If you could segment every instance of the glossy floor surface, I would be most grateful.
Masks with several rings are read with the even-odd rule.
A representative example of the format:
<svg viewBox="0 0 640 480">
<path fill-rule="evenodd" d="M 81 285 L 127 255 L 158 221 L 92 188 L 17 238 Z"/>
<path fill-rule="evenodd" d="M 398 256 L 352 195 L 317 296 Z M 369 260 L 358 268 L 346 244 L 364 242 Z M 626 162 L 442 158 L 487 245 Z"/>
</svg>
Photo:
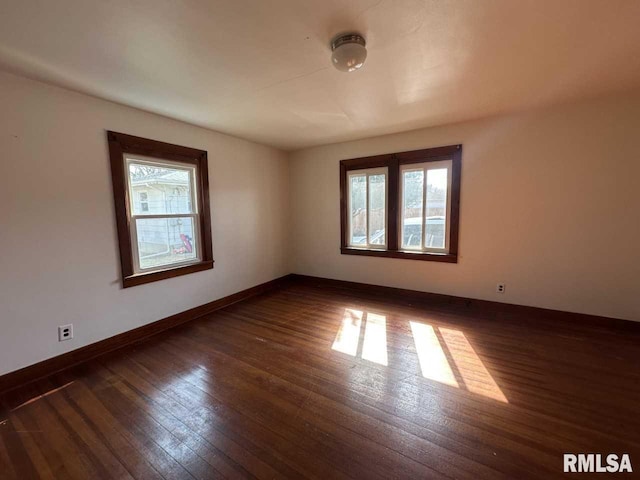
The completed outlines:
<svg viewBox="0 0 640 480">
<path fill-rule="evenodd" d="M 116 478 L 175 479 L 241 478 L 389 479 L 393 478 L 532 479 L 563 477 L 563 452 L 628 453 L 640 472 L 640 343 L 638 335 L 537 319 L 473 312 L 466 307 L 413 305 L 400 300 L 307 285 L 294 285 L 249 300 L 1 397 L 0 424 L 0 475 L 1 479 L 63 478 L 88 479 Z"/>
</svg>

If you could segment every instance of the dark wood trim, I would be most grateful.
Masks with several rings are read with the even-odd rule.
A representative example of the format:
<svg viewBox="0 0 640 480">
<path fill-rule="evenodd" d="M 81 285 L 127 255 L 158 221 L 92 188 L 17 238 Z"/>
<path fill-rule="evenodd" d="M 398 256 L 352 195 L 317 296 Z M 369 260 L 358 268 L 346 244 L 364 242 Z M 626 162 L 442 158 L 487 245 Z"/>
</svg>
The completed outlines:
<svg viewBox="0 0 640 480">
<path fill-rule="evenodd" d="M 404 259 L 409 260 L 432 261 L 450 263 L 457 263 L 457 256 L 452 254 L 441 254 L 429 252 L 416 252 L 396 250 L 384 250 L 362 249 L 351 247 L 341 247 L 341 254 L 368 256 Z"/>
<path fill-rule="evenodd" d="M 460 204 L 461 188 L 461 171 L 462 149 L 462 145 L 458 145 L 458 148 L 453 152 L 452 161 L 452 169 L 451 198 L 449 244 L 449 254 L 457 258 L 459 245 Z"/>
<path fill-rule="evenodd" d="M 346 171 L 362 169 L 385 167 L 389 166 L 394 157 L 393 154 L 383 154 L 385 155 L 380 155 L 351 159 L 341 160 L 340 164 L 344 167 Z"/>
<path fill-rule="evenodd" d="M 348 236 L 347 227 L 348 203 L 347 194 L 347 176 L 346 163 L 340 162 L 340 211 L 340 236 L 341 234 L 340 245 L 341 249 L 346 247 L 347 243 L 347 234 Z"/>
<path fill-rule="evenodd" d="M 212 248 L 212 242 L 207 151 L 167 143 L 111 131 L 107 131 L 115 209 L 121 265 L 122 286 L 125 288 L 214 268 Z M 129 221 L 130 198 L 126 186 L 126 175 L 123 158 L 126 153 L 186 163 L 197 167 L 197 194 L 199 226 L 202 242 L 202 262 L 141 274 L 134 274 L 132 246 Z"/>
<path fill-rule="evenodd" d="M 121 267 L 121 275 L 123 282 L 125 278 L 130 277 L 133 273 L 133 258 L 129 229 L 129 222 L 127 216 L 127 211 L 130 200 L 126 186 L 125 175 L 125 168 L 123 160 L 123 145 L 118 141 L 116 133 L 108 131 L 107 134 L 112 178 L 112 182 L 118 239 Z"/>
<path fill-rule="evenodd" d="M 107 131 L 108 140 L 116 142 L 119 144 L 123 152 L 139 155 L 163 159 L 168 159 L 193 164 L 197 164 L 199 158 L 205 151 L 193 148 L 159 141 L 112 131 Z"/>
<path fill-rule="evenodd" d="M 296 274 L 289 275 L 291 284 L 303 284 L 343 291 L 347 293 L 351 292 L 369 298 L 373 298 L 383 301 L 387 299 L 395 301 L 404 300 L 416 306 L 440 307 L 444 309 L 451 308 L 452 313 L 459 313 L 461 308 L 482 315 L 482 320 L 502 320 L 518 322 L 528 321 L 533 322 L 540 327 L 553 331 L 554 328 L 563 326 L 573 328 L 585 326 L 607 330 L 619 331 L 640 334 L 640 322 L 586 314 L 484 300 L 369 284 Z M 566 325 L 560 324 L 567 321 Z"/>
<path fill-rule="evenodd" d="M 400 205 L 399 196 L 400 188 L 399 163 L 397 157 L 395 156 L 389 161 L 388 178 L 389 184 L 387 190 L 388 197 L 387 212 L 387 227 L 388 231 L 387 238 L 387 248 L 389 253 L 397 253 L 399 247 L 398 243 L 399 237 L 398 233 L 399 231 L 398 219 L 400 212 Z"/>
<path fill-rule="evenodd" d="M 204 316 L 230 305 L 283 286 L 289 282 L 289 275 L 247 289 L 211 302 L 122 333 L 58 356 L 48 359 L 27 367 L 0 376 L 0 393 L 11 390 L 55 373 L 85 362 L 96 357 L 134 343 L 139 342 L 159 333 Z"/>
<path fill-rule="evenodd" d="M 400 162 L 400 164 L 414 163 L 418 163 L 432 161 L 437 161 L 451 158 L 457 151 L 461 149 L 461 145 L 457 144 L 455 145 L 451 145 L 439 147 L 435 147 L 424 149 L 395 153 L 394 155 Z"/>
<path fill-rule="evenodd" d="M 342 254 L 407 259 L 453 263 L 457 263 L 458 258 L 460 207 L 462 145 L 450 145 L 441 147 L 343 160 L 340 163 L 340 245 Z M 399 241 L 400 226 L 398 221 L 400 210 L 400 178 L 399 171 L 401 165 L 416 163 L 434 162 L 432 161 L 452 160 L 452 169 L 451 204 L 449 234 L 449 253 L 444 255 L 424 252 L 410 252 L 400 250 Z M 349 171 L 384 167 L 388 168 L 387 229 L 387 250 L 353 248 L 348 245 L 348 196 L 347 176 Z"/>
<path fill-rule="evenodd" d="M 191 273 L 193 273 L 214 268 L 213 267 L 213 261 L 204 261 L 198 263 L 157 271 L 139 274 L 133 274 L 123 279 L 123 287 L 126 288 L 138 285 L 140 285 Z M 174 270 L 178 270 L 177 274 Z"/>
<path fill-rule="evenodd" d="M 210 268 L 213 268 L 214 261 L 213 256 L 213 246 L 211 221 L 210 198 L 208 167 L 208 154 L 204 150 L 198 159 L 199 163 L 198 168 L 199 173 L 198 178 L 199 182 L 198 187 L 199 195 L 200 221 L 200 229 L 202 240 L 202 245 L 204 254 L 203 258 L 203 262 L 210 262 Z"/>
</svg>

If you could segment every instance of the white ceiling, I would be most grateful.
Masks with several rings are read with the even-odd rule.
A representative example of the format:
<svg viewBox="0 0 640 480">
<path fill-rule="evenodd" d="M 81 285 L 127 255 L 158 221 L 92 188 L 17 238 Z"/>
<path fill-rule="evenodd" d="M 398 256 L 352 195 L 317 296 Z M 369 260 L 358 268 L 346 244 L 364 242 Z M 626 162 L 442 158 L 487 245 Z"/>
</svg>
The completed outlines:
<svg viewBox="0 0 640 480">
<path fill-rule="evenodd" d="M 0 68 L 48 82 L 288 150 L 435 125 L 640 86 L 640 0 L 312 0 L 3 0 L 0 4 Z M 337 32 L 358 31 L 367 38 L 369 55 L 364 68 L 352 74 L 341 73 L 331 67 L 329 41 Z"/>
</svg>

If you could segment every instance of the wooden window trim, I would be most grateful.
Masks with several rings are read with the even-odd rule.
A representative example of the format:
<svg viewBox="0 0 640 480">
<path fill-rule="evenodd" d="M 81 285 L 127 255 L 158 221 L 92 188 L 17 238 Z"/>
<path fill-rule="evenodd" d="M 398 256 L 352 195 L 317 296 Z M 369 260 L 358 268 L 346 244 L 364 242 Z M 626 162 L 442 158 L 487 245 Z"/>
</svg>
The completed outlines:
<svg viewBox="0 0 640 480">
<path fill-rule="evenodd" d="M 448 146 L 343 160 L 340 163 L 340 213 L 341 235 L 341 250 L 342 254 L 441 262 L 454 263 L 458 262 L 460 203 L 462 145 L 452 145 Z M 399 186 L 400 180 L 399 176 L 400 166 L 408 164 L 433 162 L 447 160 L 452 162 L 451 171 L 452 177 L 450 194 L 451 198 L 449 244 L 449 253 L 418 252 L 399 249 L 398 242 L 399 238 L 398 221 L 400 209 Z M 350 247 L 348 243 L 348 193 L 347 178 L 350 171 L 387 166 L 388 170 L 387 229 L 387 250 Z"/>
<path fill-rule="evenodd" d="M 211 221 L 209 201 L 208 159 L 206 151 L 171 144 L 111 131 L 107 131 L 107 135 L 110 159 L 115 210 L 121 265 L 122 286 L 125 288 L 175 277 L 213 268 Z M 126 185 L 124 154 L 137 155 L 195 165 L 198 173 L 195 180 L 197 184 L 196 195 L 202 246 L 202 261 L 145 273 L 134 274 L 131 231 L 129 223 L 131 203 Z"/>
</svg>

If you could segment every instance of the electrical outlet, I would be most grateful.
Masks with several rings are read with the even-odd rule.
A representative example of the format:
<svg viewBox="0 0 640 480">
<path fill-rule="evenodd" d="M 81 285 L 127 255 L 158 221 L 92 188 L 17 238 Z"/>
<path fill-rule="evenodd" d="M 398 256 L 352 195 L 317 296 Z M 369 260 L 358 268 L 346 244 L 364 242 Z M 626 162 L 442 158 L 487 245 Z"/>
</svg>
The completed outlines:
<svg viewBox="0 0 640 480">
<path fill-rule="evenodd" d="M 67 325 L 59 326 L 58 329 L 58 337 L 60 342 L 63 341 L 69 340 L 73 338 L 73 327 L 72 323 Z"/>
<path fill-rule="evenodd" d="M 498 283 L 496 287 L 496 292 L 501 294 L 505 293 L 505 289 L 506 287 L 504 283 Z"/>
</svg>

